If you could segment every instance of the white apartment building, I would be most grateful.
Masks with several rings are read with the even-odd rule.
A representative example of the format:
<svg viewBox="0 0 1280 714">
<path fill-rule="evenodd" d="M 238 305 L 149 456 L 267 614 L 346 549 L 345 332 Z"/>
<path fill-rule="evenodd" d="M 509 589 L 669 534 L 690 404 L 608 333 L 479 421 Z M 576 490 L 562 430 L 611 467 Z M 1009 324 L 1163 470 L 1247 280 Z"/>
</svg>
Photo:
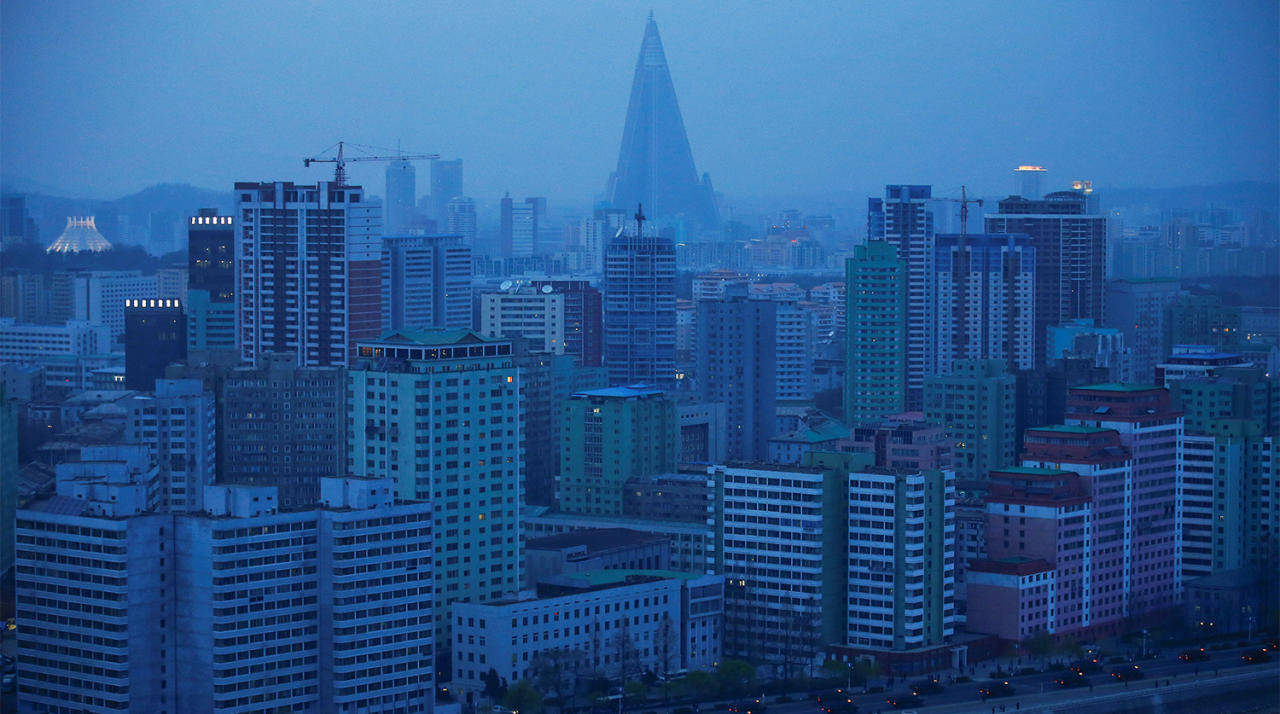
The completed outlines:
<svg viewBox="0 0 1280 714">
<path fill-rule="evenodd" d="M 880 650 L 911 650 L 942 644 L 955 634 L 955 497 L 954 474 L 951 470 L 926 470 L 915 473 L 874 469 L 848 474 L 848 529 L 847 642 L 851 647 Z"/>
<path fill-rule="evenodd" d="M 480 317 L 480 332 L 489 337 L 523 337 L 534 341 L 541 351 L 557 354 L 565 354 L 565 294 L 554 291 L 552 286 L 546 285 L 539 289 L 528 286 L 519 286 L 497 293 L 486 293 L 481 296 Z"/>
<path fill-rule="evenodd" d="M 795 665 L 809 662 L 825 643 L 821 638 L 826 568 L 837 567 L 833 557 L 830 566 L 824 559 L 824 473 L 820 469 L 797 466 L 760 466 L 744 467 L 712 466 L 707 472 L 723 482 L 723 575 L 727 578 L 725 655 Z"/>
<path fill-rule="evenodd" d="M 142 447 L 108 447 L 82 452 L 83 462 L 58 466 L 57 494 L 31 503 L 17 515 L 16 562 L 19 710 L 38 711 L 189 713 L 270 711 L 433 712 L 431 504 L 396 502 L 389 479 L 323 478 L 321 506 L 306 511 L 278 511 L 274 487 L 206 486 L 203 513 L 176 514 L 163 510 L 154 497 L 155 469 L 147 471 Z"/>
<path fill-rule="evenodd" d="M 111 353 L 112 339 L 110 331 L 105 325 L 74 320 L 61 325 L 41 325 L 18 323 L 12 318 L 0 318 L 0 362 L 28 365 L 45 368 L 45 387 L 76 390 L 91 388 L 93 371 L 112 366 L 123 366 L 123 353 Z"/>
<path fill-rule="evenodd" d="M 156 275 L 143 276 L 139 270 L 127 271 L 93 271 L 76 275 L 73 282 L 73 319 L 81 321 L 101 324 L 106 326 L 113 341 L 122 338 L 125 329 L 124 310 L 126 299 L 158 298 L 158 284 Z"/>
<path fill-rule="evenodd" d="M 453 684 L 471 695 L 484 688 L 484 676 L 491 668 L 510 685 L 522 679 L 534 679 L 541 662 L 556 662 L 566 674 L 558 689 L 571 692 L 571 672 L 601 672 L 608 678 L 629 681 L 647 670 L 659 673 L 712 668 L 720 659 L 724 598 L 724 579 L 714 575 L 690 575 L 664 571 L 599 570 L 555 577 L 539 588 L 538 595 L 526 599 L 485 604 L 455 603 L 453 610 Z"/>
<path fill-rule="evenodd" d="M 126 443 L 145 445 L 160 470 L 163 507 L 172 512 L 198 512 L 203 510 L 202 500 L 205 486 L 212 485 L 216 477 L 216 454 L 215 399 L 212 393 L 204 392 L 201 380 L 193 379 L 176 380 L 158 379 L 154 394 L 138 395 L 129 400 L 125 432 Z"/>
</svg>

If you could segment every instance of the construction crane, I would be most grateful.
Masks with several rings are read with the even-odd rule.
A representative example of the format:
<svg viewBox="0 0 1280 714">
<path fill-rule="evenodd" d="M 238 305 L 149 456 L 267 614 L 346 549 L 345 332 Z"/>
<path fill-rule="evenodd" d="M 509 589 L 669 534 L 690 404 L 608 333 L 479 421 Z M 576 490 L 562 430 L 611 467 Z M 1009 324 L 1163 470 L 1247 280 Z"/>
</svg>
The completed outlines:
<svg viewBox="0 0 1280 714">
<path fill-rule="evenodd" d="M 980 207 L 984 205 L 984 200 L 980 198 L 976 199 L 968 199 L 966 186 L 961 185 L 961 198 L 937 198 L 936 200 L 960 204 L 960 221 L 961 219 L 960 233 L 961 239 L 959 244 L 964 245 L 964 238 L 967 234 L 967 230 L 968 208 L 970 204 L 975 204 Z"/>
<path fill-rule="evenodd" d="M 433 160 L 441 158 L 438 154 L 402 154 L 397 151 L 396 155 L 364 155 L 349 157 L 345 156 L 344 149 L 348 145 L 360 151 L 368 152 L 373 151 L 392 151 L 379 147 L 367 146 L 343 141 L 339 141 L 334 146 L 330 146 L 317 156 L 303 159 L 305 167 L 309 167 L 314 163 L 335 163 L 335 183 L 345 185 L 347 180 L 346 163 L 351 162 L 408 160 Z M 338 153 L 333 157 L 322 156 L 332 150 L 336 145 Z"/>
</svg>

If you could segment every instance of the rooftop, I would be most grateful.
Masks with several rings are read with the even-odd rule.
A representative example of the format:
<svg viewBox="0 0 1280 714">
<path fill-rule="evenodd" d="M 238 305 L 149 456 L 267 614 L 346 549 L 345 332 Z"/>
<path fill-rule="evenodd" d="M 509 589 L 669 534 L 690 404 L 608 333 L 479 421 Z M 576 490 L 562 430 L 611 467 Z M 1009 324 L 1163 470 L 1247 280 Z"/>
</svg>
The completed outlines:
<svg viewBox="0 0 1280 714">
<path fill-rule="evenodd" d="M 1075 390 L 1108 391 L 1121 392 L 1137 392 L 1158 390 L 1163 388 L 1155 385 L 1125 384 L 1127 383 L 1099 383 L 1101 384 L 1085 385 L 1071 388 Z"/>
<path fill-rule="evenodd" d="M 1043 431 L 1078 434 L 1092 434 L 1113 431 L 1113 429 L 1098 427 L 1070 425 L 1049 425 L 1029 428 L 1030 431 Z"/>
<path fill-rule="evenodd" d="M 663 390 L 651 386 L 638 384 L 627 386 L 604 388 L 577 392 L 572 396 L 589 396 L 611 398 L 634 398 L 663 395 Z"/>
<path fill-rule="evenodd" d="M 531 539 L 526 542 L 526 550 L 558 550 L 582 546 L 586 548 L 588 554 L 645 544 L 657 541 L 667 541 L 665 537 L 626 528 L 602 528 L 581 530 Z"/>
<path fill-rule="evenodd" d="M 1025 475 L 1048 476 L 1055 476 L 1070 473 L 1074 473 L 1059 469 L 1037 467 L 1015 466 L 1001 468 L 992 470 L 996 472 Z"/>
</svg>

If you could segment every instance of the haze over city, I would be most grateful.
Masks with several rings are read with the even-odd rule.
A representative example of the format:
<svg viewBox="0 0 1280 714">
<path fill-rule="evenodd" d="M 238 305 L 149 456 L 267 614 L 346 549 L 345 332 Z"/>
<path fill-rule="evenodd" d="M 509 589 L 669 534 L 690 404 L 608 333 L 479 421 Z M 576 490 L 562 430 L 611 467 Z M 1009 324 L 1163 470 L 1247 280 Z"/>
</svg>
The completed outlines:
<svg viewBox="0 0 1280 714">
<path fill-rule="evenodd" d="M 888 181 L 921 180 L 991 195 L 1009 191 L 1008 168 L 1024 162 L 1048 166 L 1059 181 L 1084 178 L 1109 187 L 1168 187 L 1275 178 L 1277 162 L 1277 5 L 1271 2 L 789 3 L 340 3 L 83 3 L 13 0 L 2 7 L 3 176 L 21 188 L 107 200 L 165 181 L 217 188 L 247 177 L 316 178 L 299 161 L 340 140 L 466 157 L 470 192 L 478 197 L 536 194 L 588 206 L 613 168 L 639 28 L 651 8 L 659 22 L 697 165 L 732 199 L 869 193 Z M 351 176 L 381 191 L 378 169 L 354 167 Z"/>
<path fill-rule="evenodd" d="M 8 2 L 0 3 L 0 712 L 115 714 L 840 714 L 1088 711 L 1097 714 L 1275 711 L 1280 670 L 1280 4 L 1272 2 L 540 2 Z"/>
</svg>

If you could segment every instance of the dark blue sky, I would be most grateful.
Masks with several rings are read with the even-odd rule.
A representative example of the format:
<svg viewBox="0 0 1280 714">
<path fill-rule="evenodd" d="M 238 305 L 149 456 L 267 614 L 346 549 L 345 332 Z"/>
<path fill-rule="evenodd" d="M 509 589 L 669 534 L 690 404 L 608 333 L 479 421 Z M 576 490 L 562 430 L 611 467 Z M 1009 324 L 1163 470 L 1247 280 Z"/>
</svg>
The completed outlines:
<svg viewBox="0 0 1280 714">
<path fill-rule="evenodd" d="M 1006 193 L 1016 163 L 1044 163 L 1054 184 L 1087 177 L 1100 186 L 1172 186 L 1242 179 L 1276 180 L 1279 163 L 1277 4 L 1274 0 L 1209 2 L 800 3 L 442 2 L 400 4 L 332 2 L 118 3 L 5 0 L 1 9 L 3 173 L 86 195 L 114 197 L 159 181 L 180 181 L 219 189 L 238 179 L 316 179 L 328 169 L 303 169 L 300 159 L 341 139 L 464 157 L 468 194 L 488 200 L 504 191 L 583 203 L 600 191 L 616 159 L 634 62 L 650 4 L 659 24 L 697 164 L 731 197 L 868 192 L 888 182 L 918 182 Z M 381 193 L 381 171 L 364 167 L 352 174 Z"/>
</svg>

